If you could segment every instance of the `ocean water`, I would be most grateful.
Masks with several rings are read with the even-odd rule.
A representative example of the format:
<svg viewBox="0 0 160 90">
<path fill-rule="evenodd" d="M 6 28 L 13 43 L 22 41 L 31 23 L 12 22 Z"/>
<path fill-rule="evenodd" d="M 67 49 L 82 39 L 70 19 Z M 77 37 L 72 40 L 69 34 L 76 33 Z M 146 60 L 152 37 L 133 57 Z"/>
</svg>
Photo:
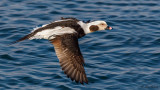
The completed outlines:
<svg viewBox="0 0 160 90">
<path fill-rule="evenodd" d="M 0 90 L 82 90 L 80 89 L 87 90 L 160 90 L 160 0 L 87 0 L 19 0 L 1 0 L 0 3 Z M 113 27 L 113 30 L 95 32 L 87 35 L 79 40 L 79 44 L 86 63 L 85 68 L 86 73 L 89 80 L 89 84 L 85 84 L 83 85 L 73 82 L 68 78 L 66 76 L 61 69 L 53 47 L 47 40 L 34 40 L 30 41 L 28 40 L 9 46 L 10 43 L 22 37 L 30 32 L 34 27 L 49 23 L 55 20 L 59 20 L 61 17 L 73 17 L 77 18 L 81 20 L 105 20 L 109 26 Z"/>
</svg>

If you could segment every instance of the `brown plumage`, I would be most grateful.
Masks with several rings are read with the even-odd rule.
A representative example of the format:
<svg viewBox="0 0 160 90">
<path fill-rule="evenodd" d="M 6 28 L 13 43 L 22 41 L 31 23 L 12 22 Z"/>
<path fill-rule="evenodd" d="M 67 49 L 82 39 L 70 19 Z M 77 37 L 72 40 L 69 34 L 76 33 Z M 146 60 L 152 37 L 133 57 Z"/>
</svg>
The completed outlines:
<svg viewBox="0 0 160 90">
<path fill-rule="evenodd" d="M 58 58 L 63 71 L 64 71 L 65 75 L 66 73 L 68 77 L 72 79 L 70 80 L 75 80 L 77 82 L 81 82 L 79 83 L 83 84 L 83 82 L 88 83 L 88 79 L 87 79 L 83 65 L 84 65 L 84 60 L 82 55 L 80 51 L 80 49 L 78 43 L 78 38 L 76 34 L 67 34 L 65 35 L 57 36 L 57 38 L 53 40 L 51 40 L 51 42 L 54 46 L 56 54 Z"/>
<path fill-rule="evenodd" d="M 92 25 L 91 27 L 90 25 L 90 29 L 93 33 L 94 32 L 99 30 L 99 27 L 96 25 Z"/>
<path fill-rule="evenodd" d="M 105 21 L 97 21 L 89 22 L 91 21 L 84 22 L 79 20 L 75 18 L 70 18 L 70 17 L 68 18 L 61 18 L 61 20 L 59 20 L 35 29 L 29 34 L 25 36 L 14 42 L 13 43 L 19 42 L 28 39 L 32 40 L 33 39 L 46 39 L 50 41 L 54 46 L 55 50 L 56 53 L 63 71 L 64 71 L 65 74 L 70 78 L 78 83 L 79 81 L 82 85 L 84 83 L 88 83 L 88 80 L 85 73 L 84 66 L 84 60 L 79 47 L 78 43 L 78 39 L 84 36 L 89 33 L 97 31 L 109 29 L 110 30 L 113 28 L 109 27 Z"/>
<path fill-rule="evenodd" d="M 65 20 L 67 21 L 55 22 L 53 22 L 49 24 L 44 27 L 41 27 L 35 30 L 29 34 L 11 43 L 12 44 L 22 41 L 28 39 L 33 36 L 39 32 L 40 32 L 47 29 L 53 29 L 58 26 L 65 27 L 69 27 L 76 30 L 78 33 L 78 37 L 80 38 L 84 36 L 85 35 L 84 31 L 79 24 L 76 23 L 79 21 L 79 20 L 75 18 L 63 18 L 62 16 L 61 20 Z M 65 19 L 70 19 L 68 20 Z"/>
</svg>

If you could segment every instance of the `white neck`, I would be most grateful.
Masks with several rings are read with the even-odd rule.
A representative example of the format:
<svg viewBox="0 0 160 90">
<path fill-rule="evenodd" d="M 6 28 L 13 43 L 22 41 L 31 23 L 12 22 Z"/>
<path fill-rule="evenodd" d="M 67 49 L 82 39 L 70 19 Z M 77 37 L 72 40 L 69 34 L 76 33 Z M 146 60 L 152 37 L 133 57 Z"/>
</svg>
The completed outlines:
<svg viewBox="0 0 160 90">
<path fill-rule="evenodd" d="M 81 21 L 78 22 L 78 23 L 83 29 L 86 35 L 87 34 L 92 32 L 89 30 L 89 25 Z"/>
</svg>

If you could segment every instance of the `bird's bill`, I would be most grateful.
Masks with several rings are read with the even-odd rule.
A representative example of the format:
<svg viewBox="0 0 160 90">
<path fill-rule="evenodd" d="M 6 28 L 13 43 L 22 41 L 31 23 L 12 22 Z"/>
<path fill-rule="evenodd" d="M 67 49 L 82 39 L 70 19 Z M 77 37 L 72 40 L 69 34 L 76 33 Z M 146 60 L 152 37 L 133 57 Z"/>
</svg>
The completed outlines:
<svg viewBox="0 0 160 90">
<path fill-rule="evenodd" d="M 106 30 L 111 30 L 113 28 L 109 26 L 108 27 L 107 25 Z"/>
</svg>

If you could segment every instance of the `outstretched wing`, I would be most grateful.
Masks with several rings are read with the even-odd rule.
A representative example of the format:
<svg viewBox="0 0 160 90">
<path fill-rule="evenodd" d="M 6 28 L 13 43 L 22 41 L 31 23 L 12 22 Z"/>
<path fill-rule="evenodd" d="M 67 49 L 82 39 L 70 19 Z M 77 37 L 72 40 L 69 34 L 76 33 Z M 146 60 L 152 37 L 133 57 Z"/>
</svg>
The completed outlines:
<svg viewBox="0 0 160 90">
<path fill-rule="evenodd" d="M 64 34 L 66 35 L 57 36 L 56 40 L 50 40 L 53 45 L 54 45 L 55 51 L 59 60 L 61 66 L 63 71 L 64 71 L 65 75 L 66 73 L 68 77 L 71 78 L 72 82 L 74 79 L 76 82 L 80 82 L 82 85 L 85 81 L 85 83 L 88 83 L 88 79 L 87 79 L 83 65 L 84 65 L 84 60 L 82 55 L 80 51 L 80 49 L 78 43 L 78 39 L 77 35 L 73 34 Z"/>
</svg>

